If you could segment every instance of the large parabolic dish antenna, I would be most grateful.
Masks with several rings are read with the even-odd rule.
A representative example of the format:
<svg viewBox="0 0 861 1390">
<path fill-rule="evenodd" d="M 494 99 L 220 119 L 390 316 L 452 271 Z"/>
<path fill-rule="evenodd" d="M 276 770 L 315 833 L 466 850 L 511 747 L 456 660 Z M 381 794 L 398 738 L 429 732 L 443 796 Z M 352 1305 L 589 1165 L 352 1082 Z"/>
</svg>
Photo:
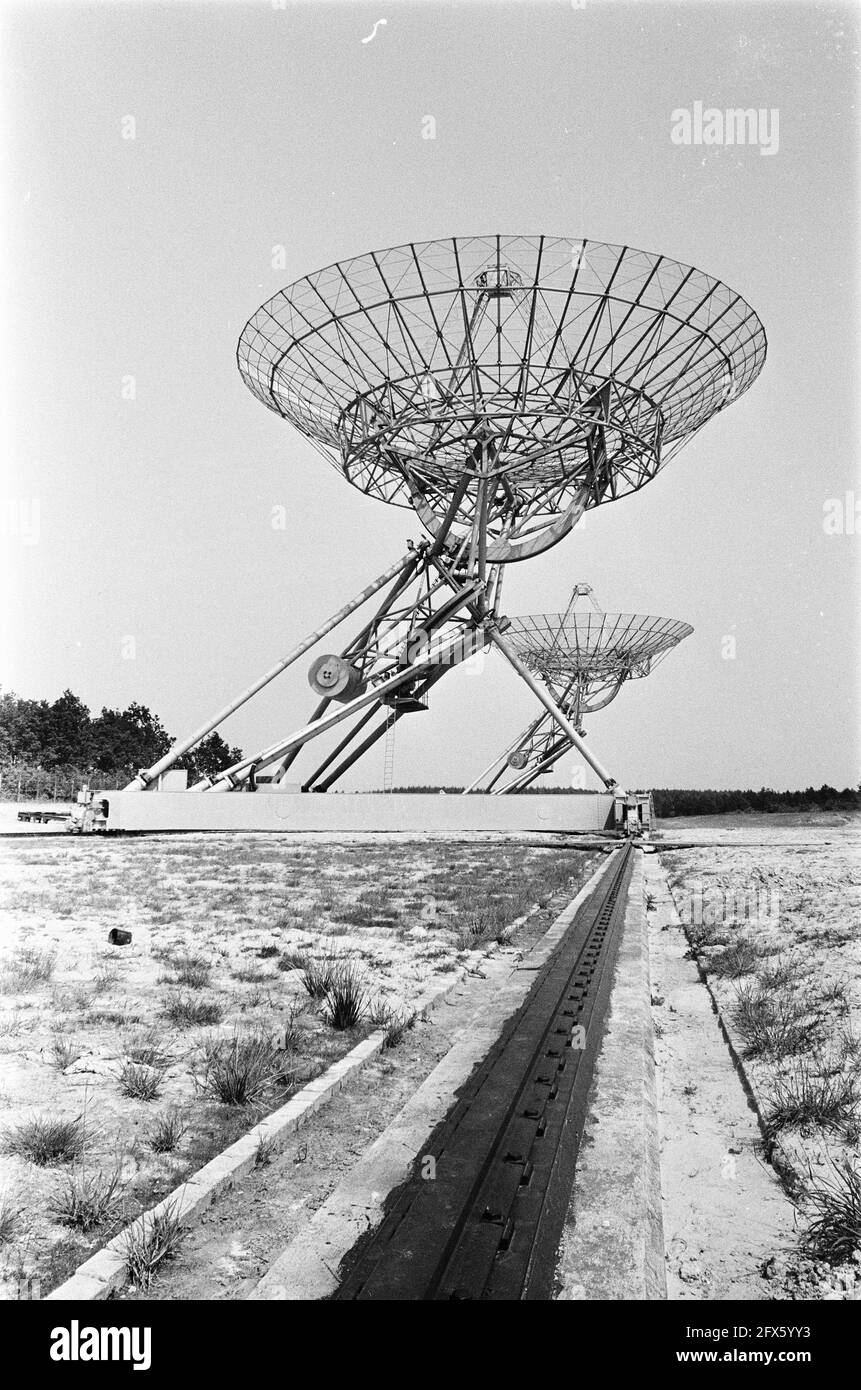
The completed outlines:
<svg viewBox="0 0 861 1390">
<path fill-rule="evenodd" d="M 457 495 L 456 522 L 473 524 L 481 478 L 494 478 L 493 495 L 485 500 L 488 536 L 535 535 L 553 524 L 579 495 L 590 508 L 642 487 L 697 429 L 750 386 L 765 362 L 766 338 L 757 315 L 740 295 L 701 271 L 657 254 L 575 238 L 484 236 L 414 243 L 340 262 L 289 285 L 261 307 L 242 331 L 237 354 L 241 374 L 254 395 L 307 436 L 352 484 L 371 496 L 416 509 L 431 532 Z M 528 546 L 503 556 L 513 560 L 533 551 Z"/>
<path fill-rule="evenodd" d="M 529 686 L 567 747 L 576 747 L 608 789 L 619 784 L 587 746 L 547 680 L 511 644 L 500 598 L 505 567 L 560 542 L 586 510 L 641 488 L 705 422 L 749 388 L 764 364 L 767 343 L 759 319 L 743 298 L 718 280 L 664 256 L 577 238 L 483 236 L 414 243 L 345 260 L 298 280 L 267 301 L 244 326 L 236 354 L 242 377 L 255 396 L 310 440 L 351 484 L 372 497 L 414 509 L 429 535 L 409 542 L 407 552 L 217 713 L 134 780 L 130 789 L 145 790 L 247 700 L 378 594 L 375 613 L 339 650 L 319 650 L 308 675 L 317 700 L 307 724 L 191 788 L 197 792 L 283 789 L 305 744 L 353 720 L 333 751 L 299 779 L 302 791 L 326 791 L 402 717 L 426 708 L 429 692 L 446 671 L 492 643 Z M 596 647 L 629 653 L 631 633 L 604 628 Z M 641 666 L 659 653 L 641 649 Z"/>
<path fill-rule="evenodd" d="M 582 736 L 582 719 L 611 704 L 627 680 L 645 677 L 694 629 L 687 623 L 673 619 L 636 614 L 607 613 L 600 609 L 590 585 L 578 584 L 565 612 L 512 617 L 505 637 L 524 665 L 542 680 Z M 537 776 L 549 772 L 571 744 L 542 712 L 467 790 L 475 790 L 492 774 L 486 790 L 517 791 L 525 789 Z M 576 607 L 583 599 L 590 607 Z"/>
</svg>

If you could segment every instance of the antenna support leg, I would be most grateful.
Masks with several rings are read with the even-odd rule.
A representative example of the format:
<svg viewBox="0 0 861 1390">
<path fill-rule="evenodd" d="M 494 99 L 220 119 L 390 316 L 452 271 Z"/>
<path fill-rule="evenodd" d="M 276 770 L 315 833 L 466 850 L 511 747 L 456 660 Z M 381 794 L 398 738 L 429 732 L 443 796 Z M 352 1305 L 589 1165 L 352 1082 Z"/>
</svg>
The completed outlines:
<svg viewBox="0 0 861 1390">
<path fill-rule="evenodd" d="M 592 768 L 608 790 L 613 791 L 617 796 L 624 795 L 624 790 L 618 786 L 616 780 L 594 755 L 577 732 L 574 726 L 559 707 L 546 687 L 535 678 L 491 621 L 484 627 L 487 634 L 539 700 L 572 744 Z"/>
</svg>

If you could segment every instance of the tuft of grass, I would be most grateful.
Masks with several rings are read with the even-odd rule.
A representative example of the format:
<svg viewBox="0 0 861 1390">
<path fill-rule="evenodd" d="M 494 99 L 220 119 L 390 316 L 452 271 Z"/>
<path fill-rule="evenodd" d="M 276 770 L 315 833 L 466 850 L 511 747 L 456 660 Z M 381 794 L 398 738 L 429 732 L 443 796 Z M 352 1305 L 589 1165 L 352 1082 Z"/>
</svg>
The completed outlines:
<svg viewBox="0 0 861 1390">
<path fill-rule="evenodd" d="M 837 1054 L 840 1060 L 841 1065 L 856 1064 L 861 1060 L 861 1038 L 856 1034 L 851 1026 L 844 1023 L 837 1035 L 836 1042 Z"/>
<path fill-rule="evenodd" d="M 828 1007 L 839 1016 L 846 1016 L 850 1011 L 850 1007 L 847 992 L 847 987 L 845 981 L 839 980 L 825 983 L 816 987 L 816 997 L 819 1005 Z"/>
<path fill-rule="evenodd" d="M 324 1000 L 340 968 L 341 962 L 333 956 L 328 956 L 320 960 L 310 959 L 303 960 L 300 980 L 302 985 L 312 999 L 317 1000 Z"/>
<path fill-rule="evenodd" d="M 245 1035 L 235 1034 L 231 1039 L 211 1040 L 205 1044 L 203 1072 L 198 1085 L 222 1104 L 243 1106 L 265 1099 L 275 1086 L 293 1084 L 295 1077 L 286 1054 L 277 1047 L 273 1035 L 263 1032 L 252 1032 Z"/>
<path fill-rule="evenodd" d="M 790 985 L 798 979 L 800 972 L 799 962 L 792 958 L 785 958 L 761 969 L 758 973 L 758 981 L 762 991 L 780 990 Z"/>
<path fill-rule="evenodd" d="M 157 1098 L 160 1094 L 162 1085 L 167 1067 L 157 1067 L 138 1062 L 126 1061 L 121 1068 L 119 1079 L 121 1093 L 127 1097 L 148 1102 Z"/>
<path fill-rule="evenodd" d="M 303 970 L 309 963 L 309 959 L 307 951 L 299 950 L 287 950 L 282 953 L 278 962 L 278 969 L 285 972 L 295 970 Z"/>
<path fill-rule="evenodd" d="M 69 1119 L 54 1118 L 44 1115 L 35 1115 L 15 1126 L 5 1135 L 0 1146 L 5 1153 L 25 1159 L 39 1166 L 46 1166 L 56 1163 L 74 1162 L 82 1155 L 84 1147 L 84 1130 L 83 1117 L 79 1116 Z"/>
<path fill-rule="evenodd" d="M 383 1046 L 386 1050 L 391 1049 L 399 1045 L 407 1031 L 412 1030 L 416 1022 L 416 1013 L 405 1015 L 394 1015 L 390 1020 L 387 1026 Z"/>
<path fill-rule="evenodd" d="M 62 1224 L 87 1232 L 101 1225 L 115 1221 L 118 1217 L 122 1208 L 123 1192 L 119 1167 L 108 1173 L 86 1173 L 83 1168 L 66 1176 L 65 1184 L 55 1196 L 51 1205 L 52 1212 Z"/>
<path fill-rule="evenodd" d="M 271 979 L 271 976 L 265 971 L 258 968 L 253 968 L 243 967 L 231 972 L 231 977 L 239 983 L 258 984 Z"/>
<path fill-rule="evenodd" d="M 302 1010 L 298 1008 L 292 1007 L 287 1012 L 283 1027 L 283 1041 L 282 1048 L 283 1052 L 289 1054 L 295 1052 L 299 1044 L 300 1030 L 297 1020 Z"/>
<path fill-rule="evenodd" d="M 93 1027 L 104 1026 L 125 1028 L 142 1022 L 141 1016 L 123 1008 L 118 1010 L 96 1010 L 89 1014 L 87 1022 Z"/>
<path fill-rule="evenodd" d="M 391 1049 L 399 1045 L 405 1033 L 413 1028 L 417 1020 L 416 1013 L 401 1013 L 395 1010 L 385 1002 L 376 1005 L 368 1011 L 368 1020 L 374 1029 L 385 1029 L 385 1036 L 383 1044 L 383 1049 Z"/>
<path fill-rule="evenodd" d="M 351 906 L 337 908 L 338 924 L 343 928 L 350 926 L 361 927 L 374 927 L 384 924 L 379 921 L 381 904 L 378 900 L 378 896 L 375 892 L 366 899 Z M 394 919 L 387 919 L 387 923 Z"/>
<path fill-rule="evenodd" d="M 279 947 L 273 944 L 262 946 L 256 953 L 259 959 L 269 959 L 279 956 Z"/>
<path fill-rule="evenodd" d="M 682 916 L 682 922 L 692 946 L 695 951 L 699 951 L 705 948 L 715 946 L 723 946 L 726 941 L 726 937 L 722 930 L 714 923 L 687 923 Z"/>
<path fill-rule="evenodd" d="M 148 1136 L 149 1145 L 154 1153 L 171 1153 L 175 1151 L 188 1128 L 187 1124 L 177 1110 L 171 1110 L 158 1118 Z"/>
<path fill-rule="evenodd" d="M 20 1213 L 19 1209 L 13 1206 L 8 1196 L 4 1194 L 0 1196 L 0 1250 L 13 1243 L 16 1232 Z"/>
<path fill-rule="evenodd" d="M 199 1000 L 180 993 L 176 993 L 168 996 L 162 1008 L 162 1012 L 167 1019 L 177 1027 L 185 1027 L 217 1024 L 221 1020 L 223 1011 L 221 1005 L 215 1000 Z"/>
<path fill-rule="evenodd" d="M 76 1044 L 72 1037 L 59 1033 L 55 1033 L 52 1040 L 52 1052 L 54 1064 L 59 1071 L 63 1071 L 81 1057 L 81 1050 Z"/>
<path fill-rule="evenodd" d="M 244 1013 L 258 1009 L 269 1003 L 271 1008 L 271 997 L 268 991 L 261 988 L 259 984 L 255 984 L 246 993 L 233 996 L 234 999 L 238 999 L 240 1012 Z"/>
<path fill-rule="evenodd" d="M 733 1020 L 745 1043 L 745 1055 L 749 1057 L 769 1057 L 775 1059 L 791 1056 L 810 1049 L 817 1041 L 820 1030 L 819 1020 L 811 1010 L 809 1000 L 791 993 L 788 989 L 778 990 L 764 990 L 756 980 L 738 987 L 732 1013 Z"/>
<path fill-rule="evenodd" d="M 706 964 L 707 972 L 717 976 L 734 979 L 752 973 L 756 968 L 760 953 L 755 943 L 747 938 L 740 938 L 709 959 Z"/>
<path fill-rule="evenodd" d="M 95 973 L 92 983 L 92 990 L 93 996 L 98 996 L 109 991 L 116 983 L 117 978 L 115 972 L 104 967 Z"/>
<path fill-rule="evenodd" d="M 258 1143 L 255 1152 L 255 1167 L 262 1167 L 271 1165 L 276 1152 L 276 1143 L 273 1137 L 266 1137 L 261 1134 L 258 1139 Z"/>
<path fill-rule="evenodd" d="M 796 1205 L 803 1199 L 805 1188 L 803 1175 L 798 1167 L 779 1142 L 771 1147 L 768 1159 L 778 1176 L 780 1183 L 790 1200 Z"/>
<path fill-rule="evenodd" d="M 123 1039 L 123 1057 L 125 1061 L 156 1069 L 165 1068 L 169 1061 L 169 1055 L 162 1043 L 162 1036 L 157 1029 L 151 1027 L 137 1034 L 131 1034 Z"/>
<path fill-rule="evenodd" d="M 183 985 L 191 989 L 197 989 L 205 987 L 209 984 L 212 967 L 211 963 L 199 955 L 186 954 L 174 957 L 168 963 L 174 974 L 170 977 L 165 977 L 169 983 Z"/>
<path fill-rule="evenodd" d="M 807 1192 L 808 1209 L 811 1215 L 801 1241 L 803 1249 L 815 1257 L 833 1264 L 840 1264 L 850 1259 L 861 1247 L 861 1173 L 847 1160 L 840 1162 L 830 1159 L 826 1176 L 816 1175 L 809 1168 L 810 1182 Z"/>
<path fill-rule="evenodd" d="M 471 914 L 455 928 L 456 943 L 459 951 L 477 950 L 492 942 L 499 942 L 504 940 L 507 914 L 496 903 Z"/>
<path fill-rule="evenodd" d="M 345 1031 L 355 1028 L 368 1010 L 368 1002 L 367 991 L 362 977 L 353 964 L 346 962 L 334 969 L 325 989 L 323 996 L 325 1003 L 323 1016 L 332 1028 L 338 1031 Z"/>
<path fill-rule="evenodd" d="M 123 1252 L 130 1282 L 134 1287 L 148 1292 L 161 1266 L 176 1255 L 181 1244 L 183 1229 L 178 1199 L 158 1211 L 135 1222 L 125 1235 Z"/>
<path fill-rule="evenodd" d="M 768 1135 L 772 1139 L 782 1130 L 793 1126 L 804 1129 L 812 1125 L 832 1128 L 851 1124 L 858 1109 L 859 1099 L 856 1077 L 851 1074 L 822 1074 L 811 1059 L 803 1058 L 797 1061 L 791 1071 L 773 1080 L 764 1118 Z"/>
<path fill-rule="evenodd" d="M 0 968 L 0 994 L 30 993 L 39 985 L 51 979 L 53 973 L 56 957 L 54 952 L 46 951 L 38 951 L 32 948 L 20 948 Z"/>
</svg>

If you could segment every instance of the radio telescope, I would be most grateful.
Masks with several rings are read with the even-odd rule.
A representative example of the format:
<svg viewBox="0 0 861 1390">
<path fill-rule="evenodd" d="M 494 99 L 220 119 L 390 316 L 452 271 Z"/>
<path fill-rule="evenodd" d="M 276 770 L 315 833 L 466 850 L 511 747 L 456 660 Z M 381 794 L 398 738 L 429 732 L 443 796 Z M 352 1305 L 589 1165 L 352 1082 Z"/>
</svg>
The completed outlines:
<svg viewBox="0 0 861 1390">
<path fill-rule="evenodd" d="M 603 612 L 588 584 L 576 584 L 566 612 L 513 618 L 506 636 L 524 664 L 545 683 L 582 737 L 584 733 L 583 718 L 609 706 L 627 680 L 646 677 L 678 643 L 691 634 L 694 628 L 684 622 L 660 617 Z M 548 773 L 572 745 L 570 741 L 542 712 L 466 790 L 473 791 L 486 782 L 483 790 L 496 794 L 522 791 L 539 776 Z M 584 599 L 589 607 L 576 607 Z"/>
<path fill-rule="evenodd" d="M 572 238 L 487 236 L 414 243 L 340 262 L 297 281 L 268 300 L 247 323 L 238 344 L 238 367 L 250 392 L 313 443 L 349 483 L 370 496 L 413 509 L 427 534 L 360 593 L 208 721 L 135 779 L 130 789 L 145 790 L 218 724 L 374 595 L 387 590 L 361 631 L 337 652 L 321 652 L 308 677 L 319 700 L 306 725 L 193 788 L 204 792 L 281 785 L 303 746 L 343 721 L 356 719 L 335 750 L 300 781 L 304 790 L 326 791 L 402 715 L 425 708 L 428 692 L 445 671 L 492 642 L 535 692 L 550 719 L 611 789 L 616 781 L 590 752 L 546 685 L 536 679 L 507 636 L 499 599 L 504 566 L 538 554 L 562 539 L 586 510 L 640 489 L 715 414 L 740 397 L 763 367 L 767 344 L 759 319 L 742 297 L 715 279 L 660 255 Z"/>
</svg>

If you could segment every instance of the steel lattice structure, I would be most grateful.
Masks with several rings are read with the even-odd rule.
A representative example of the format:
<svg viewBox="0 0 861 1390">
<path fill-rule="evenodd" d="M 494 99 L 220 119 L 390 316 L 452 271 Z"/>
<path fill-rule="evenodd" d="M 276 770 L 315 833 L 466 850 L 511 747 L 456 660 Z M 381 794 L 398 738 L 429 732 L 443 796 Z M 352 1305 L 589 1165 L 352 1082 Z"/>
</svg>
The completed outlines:
<svg viewBox="0 0 861 1390">
<path fill-rule="evenodd" d="M 606 707 L 617 695 L 626 681 L 644 677 L 680 642 L 693 632 L 691 625 L 674 619 L 634 614 L 605 613 L 599 608 L 590 585 L 576 585 L 566 612 L 513 617 L 505 635 L 525 665 L 543 680 L 582 736 L 582 718 Z M 473 791 L 490 776 L 486 790 L 494 790 L 506 774 L 509 780 L 498 787 L 499 792 L 521 791 L 540 775 L 549 772 L 572 744 L 543 713 L 528 726 L 468 789 Z M 591 610 L 577 609 L 579 599 L 588 599 Z"/>
<path fill-rule="evenodd" d="M 493 442 L 489 473 L 497 482 L 487 519 L 489 534 L 540 530 L 559 517 L 582 491 L 588 508 L 641 488 L 699 427 L 749 387 L 765 363 L 766 339 L 757 316 L 741 296 L 702 272 L 660 255 L 571 238 L 484 236 L 411 244 L 337 263 L 282 290 L 253 316 L 240 338 L 237 363 L 248 386 L 265 405 L 296 425 L 358 489 L 389 502 L 414 507 L 432 531 L 466 472 L 471 482 L 458 504 L 457 521 L 473 524 L 481 464 L 476 445 Z"/>
<path fill-rule="evenodd" d="M 672 619 L 632 614 L 570 612 L 566 614 L 543 614 L 513 618 L 507 631 L 509 640 L 530 669 L 549 679 L 566 678 L 575 671 L 591 687 L 608 680 L 616 680 L 622 672 L 629 678 L 647 675 L 654 664 L 693 630 L 688 624 Z"/>
<path fill-rule="evenodd" d="M 413 508 L 428 534 L 341 610 L 132 784 L 139 791 L 156 785 L 161 774 L 250 697 L 388 584 L 374 615 L 338 654 L 322 653 L 308 676 L 319 700 L 307 725 L 196 787 L 200 791 L 254 790 L 263 783 L 282 783 L 304 744 L 355 715 L 356 722 L 323 764 L 302 778 L 303 790 L 326 790 L 404 714 L 425 708 L 428 692 L 446 670 L 492 641 L 535 693 L 554 724 L 610 788 L 617 783 L 586 747 L 547 683 L 537 678 L 508 639 L 500 604 L 504 566 L 539 553 L 561 540 L 586 510 L 640 489 L 706 421 L 747 390 L 763 366 L 767 345 L 760 321 L 742 297 L 711 276 L 659 255 L 572 238 L 487 236 L 414 243 L 336 263 L 283 289 L 256 312 L 240 335 L 236 358 L 244 381 L 256 397 L 300 431 L 357 488 L 384 501 Z"/>
</svg>

